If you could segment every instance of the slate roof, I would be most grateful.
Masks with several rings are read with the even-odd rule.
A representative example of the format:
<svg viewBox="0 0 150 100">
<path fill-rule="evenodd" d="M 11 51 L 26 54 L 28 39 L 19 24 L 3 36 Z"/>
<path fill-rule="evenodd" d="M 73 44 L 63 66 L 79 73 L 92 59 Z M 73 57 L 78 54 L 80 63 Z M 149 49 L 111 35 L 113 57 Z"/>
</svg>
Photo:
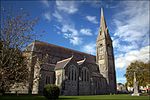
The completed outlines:
<svg viewBox="0 0 150 100">
<path fill-rule="evenodd" d="M 54 71 L 56 65 L 55 64 L 51 64 L 45 63 L 46 64 L 41 64 L 42 68 L 41 66 L 41 70 Z"/>
<path fill-rule="evenodd" d="M 96 61 L 96 56 L 82 52 L 75 50 L 74 50 L 60 46 L 44 42 L 36 40 L 30 44 L 27 48 L 29 51 L 40 52 L 38 53 L 42 52 L 40 53 L 46 53 L 46 52 L 61 58 L 66 59 L 73 55 L 74 55 L 74 59 L 77 61 L 84 59 L 85 56 L 87 58 L 87 62 L 91 63 L 95 63 Z M 61 54 L 63 55 L 60 55 Z"/>
<path fill-rule="evenodd" d="M 64 68 L 71 60 L 73 57 L 74 56 L 71 57 L 57 62 L 55 69 L 55 70 Z"/>
</svg>

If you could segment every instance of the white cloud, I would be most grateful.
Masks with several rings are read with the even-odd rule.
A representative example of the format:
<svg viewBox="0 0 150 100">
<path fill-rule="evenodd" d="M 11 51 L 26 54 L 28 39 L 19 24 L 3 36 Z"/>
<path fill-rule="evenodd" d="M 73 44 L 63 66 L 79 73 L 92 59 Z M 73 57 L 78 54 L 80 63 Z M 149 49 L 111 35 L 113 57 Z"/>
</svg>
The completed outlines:
<svg viewBox="0 0 150 100">
<path fill-rule="evenodd" d="M 70 33 L 71 34 L 65 33 L 63 33 L 65 38 L 68 39 L 69 39 L 70 43 L 74 45 L 78 45 L 82 43 L 82 38 L 78 36 L 75 36 Z"/>
<path fill-rule="evenodd" d="M 124 77 L 117 77 L 117 83 L 123 83 L 123 85 L 126 81 L 126 78 Z"/>
<path fill-rule="evenodd" d="M 98 24 L 98 22 L 96 18 L 96 16 L 86 16 L 86 19 L 92 23 L 97 24 Z"/>
<path fill-rule="evenodd" d="M 66 39 L 69 39 L 71 44 L 76 45 L 78 45 L 82 43 L 82 39 L 79 35 L 78 32 L 73 26 L 69 25 L 66 24 L 65 26 L 64 24 L 61 30 L 61 31 Z"/>
<path fill-rule="evenodd" d="M 150 59 L 149 60 L 150 55 L 150 51 L 148 50 L 150 50 L 150 46 L 146 46 L 144 47 L 143 47 L 139 50 L 132 50 L 127 53 L 123 54 L 120 54 L 120 55 L 116 57 L 115 62 L 116 68 L 122 68 L 126 67 L 132 62 L 136 60 L 139 60 L 145 62 L 149 61 Z"/>
<path fill-rule="evenodd" d="M 42 3 L 47 7 L 49 7 L 49 3 L 48 0 L 41 0 Z"/>
<path fill-rule="evenodd" d="M 52 15 L 56 18 L 58 22 L 62 22 L 63 20 L 63 18 L 61 14 L 56 10 L 55 11 Z"/>
<path fill-rule="evenodd" d="M 96 51 L 96 44 L 92 42 L 93 43 L 91 43 L 84 45 L 82 49 L 80 49 L 84 52 L 95 55 Z"/>
<path fill-rule="evenodd" d="M 44 18 L 49 21 L 51 21 L 51 16 L 50 12 L 46 12 L 45 14 L 44 12 Z"/>
<path fill-rule="evenodd" d="M 51 21 L 51 14 L 48 10 L 47 12 L 42 14 L 47 21 Z M 47 0 L 41 0 L 40 2 L 42 3 L 44 7 L 49 8 L 50 4 L 49 6 L 49 1 Z"/>
<path fill-rule="evenodd" d="M 74 45 L 78 45 L 82 43 L 82 38 L 78 37 L 77 37 L 73 36 L 75 37 L 70 38 L 70 43 L 72 43 Z"/>
<path fill-rule="evenodd" d="M 89 36 L 93 35 L 91 31 L 93 30 L 89 29 L 86 29 L 84 28 L 79 31 L 84 35 L 88 35 Z"/>
<path fill-rule="evenodd" d="M 80 2 L 89 4 L 91 7 L 98 8 L 101 6 L 101 1 L 99 0 L 80 0 Z"/>
<path fill-rule="evenodd" d="M 73 14 L 77 12 L 78 10 L 77 6 L 78 6 L 76 2 L 72 1 L 56 1 L 56 7 L 54 13 L 52 14 L 54 18 L 55 17 L 57 19 L 55 20 L 59 22 L 59 29 L 56 25 L 55 27 L 61 32 L 56 32 L 59 34 L 63 35 L 64 38 L 68 39 L 71 44 L 76 45 L 82 44 L 82 37 L 79 36 L 79 33 L 75 26 L 74 22 L 71 20 L 70 15 L 71 14 Z"/>
<path fill-rule="evenodd" d="M 143 40 L 147 39 L 149 35 L 148 36 L 149 30 L 149 3 L 146 1 L 137 1 L 139 2 L 134 1 L 131 1 L 127 2 L 121 2 L 121 5 L 124 6 L 125 6 L 123 11 L 118 13 L 118 14 L 115 15 L 115 19 L 113 20 L 117 28 L 116 28 L 114 36 L 116 36 L 125 41 L 126 42 L 137 42 L 138 45 L 143 43 Z M 148 44 L 149 43 L 145 44 L 148 45 Z"/>
<path fill-rule="evenodd" d="M 77 6 L 78 8 L 78 6 L 76 2 L 72 1 L 56 1 L 56 5 L 54 13 L 52 14 L 55 19 L 56 17 L 56 21 L 59 22 L 59 28 L 56 26 L 55 26 L 58 31 L 61 31 L 56 33 L 63 35 L 64 38 L 68 39 L 70 43 L 74 45 L 78 45 L 82 43 L 82 39 L 79 35 L 79 33 L 75 26 L 74 22 L 71 20 L 70 15 L 71 14 L 73 14 L 77 12 L 78 10 Z"/>
<path fill-rule="evenodd" d="M 113 47 L 114 47 L 116 51 L 118 51 L 122 53 L 126 53 L 132 50 L 135 50 L 139 48 L 138 44 L 135 42 L 134 41 L 129 43 L 124 44 L 124 41 L 123 41 L 119 39 L 114 39 L 113 42 Z"/>
<path fill-rule="evenodd" d="M 115 64 L 116 64 L 116 68 L 123 68 L 128 66 L 132 61 L 139 60 L 144 61 L 144 62 L 149 60 L 149 38 L 149 4 L 148 2 L 150 1 L 137 1 L 139 2 L 133 1 L 127 1 L 125 2 L 121 2 L 120 6 L 123 7 L 122 11 L 116 14 L 113 20 L 115 26 L 116 24 L 116 28 L 114 36 L 113 44 L 116 54 L 118 54 L 120 55 L 116 55 Z M 120 52 L 121 54 L 119 54 Z"/>
<path fill-rule="evenodd" d="M 69 14 L 72 14 L 77 12 L 78 10 L 76 3 L 73 1 L 56 1 L 56 5 L 58 10 L 63 11 Z"/>
<path fill-rule="evenodd" d="M 91 1 L 88 3 L 90 3 L 92 7 L 96 7 L 97 8 L 101 7 L 101 1 L 99 0 L 91 0 L 93 1 L 88 0 L 86 1 Z"/>
<path fill-rule="evenodd" d="M 115 64 L 116 68 L 124 68 L 126 65 L 126 61 L 123 59 L 125 59 L 123 55 L 121 54 L 122 55 L 118 55 L 120 56 L 115 59 Z"/>
<path fill-rule="evenodd" d="M 70 32 L 73 36 L 78 36 L 78 32 L 73 26 L 67 25 L 65 25 L 63 26 L 61 31 L 64 33 Z"/>
</svg>

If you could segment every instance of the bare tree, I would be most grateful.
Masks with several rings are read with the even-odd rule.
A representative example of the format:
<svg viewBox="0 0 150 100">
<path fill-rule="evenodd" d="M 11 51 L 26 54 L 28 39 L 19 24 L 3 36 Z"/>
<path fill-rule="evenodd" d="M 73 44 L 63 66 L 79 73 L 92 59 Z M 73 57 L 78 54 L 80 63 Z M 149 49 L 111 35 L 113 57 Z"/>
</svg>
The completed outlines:
<svg viewBox="0 0 150 100">
<path fill-rule="evenodd" d="M 8 13 L 4 11 L 3 14 L 1 13 L 1 23 L 0 42 L 0 89 L 2 93 L 6 93 L 4 92 L 10 89 L 9 88 L 17 82 L 27 82 L 28 78 L 28 74 L 27 59 L 22 54 L 23 48 L 27 46 L 31 41 L 33 41 L 34 36 L 34 32 L 33 28 L 37 23 L 38 19 L 36 18 L 32 19 L 27 13 L 21 13 L 17 15 L 13 15 Z"/>
</svg>

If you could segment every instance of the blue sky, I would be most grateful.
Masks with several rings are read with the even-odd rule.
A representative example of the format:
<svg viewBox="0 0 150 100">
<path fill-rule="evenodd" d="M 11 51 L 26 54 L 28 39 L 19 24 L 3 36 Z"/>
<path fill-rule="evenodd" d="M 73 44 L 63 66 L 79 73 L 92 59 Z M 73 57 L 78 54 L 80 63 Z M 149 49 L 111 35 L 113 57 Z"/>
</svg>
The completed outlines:
<svg viewBox="0 0 150 100">
<path fill-rule="evenodd" d="M 125 1 L 105 0 L 89 0 L 67 1 L 49 1 L 45 0 L 19 1 L 12 0 L 14 1 L 1 1 L 1 10 L 8 10 L 11 8 L 13 8 L 12 12 L 15 13 L 25 11 L 29 12 L 31 16 L 36 17 L 40 19 L 38 23 L 35 27 L 35 31 L 37 35 L 36 39 L 50 43 L 62 46 L 80 51 L 88 53 L 95 55 L 96 51 L 95 46 L 96 48 L 96 37 L 97 37 L 100 24 L 100 9 L 103 5 L 104 10 L 104 14 L 109 31 L 113 42 L 115 59 L 117 82 L 125 83 L 126 79 L 123 75 L 125 74 L 126 68 L 132 61 L 136 60 L 140 60 L 145 62 L 149 60 L 149 47 L 150 49 L 149 42 L 149 4 L 150 2 L 147 0 L 130 1 L 126 0 Z"/>
</svg>

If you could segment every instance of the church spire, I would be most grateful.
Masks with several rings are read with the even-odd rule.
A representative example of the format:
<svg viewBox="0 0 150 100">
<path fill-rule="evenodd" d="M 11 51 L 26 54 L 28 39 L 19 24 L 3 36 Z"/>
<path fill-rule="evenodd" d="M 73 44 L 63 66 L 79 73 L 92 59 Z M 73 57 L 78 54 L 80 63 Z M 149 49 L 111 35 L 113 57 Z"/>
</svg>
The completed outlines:
<svg viewBox="0 0 150 100">
<path fill-rule="evenodd" d="M 106 22 L 104 16 L 103 8 L 101 8 L 101 17 L 100 22 L 101 20 L 100 25 L 101 31 L 105 32 L 103 31 L 105 31 L 107 27 Z"/>
<path fill-rule="evenodd" d="M 105 16 L 103 14 L 103 8 L 101 8 L 101 16 Z"/>
<path fill-rule="evenodd" d="M 100 21 L 100 25 L 99 32 L 96 43 L 96 63 L 98 64 L 100 73 L 105 78 L 108 85 L 107 84 L 107 89 L 108 93 L 115 93 L 116 91 L 116 78 L 115 65 L 114 60 L 113 47 L 111 37 L 110 37 L 108 29 L 106 23 L 104 15 L 103 8 L 101 8 L 101 12 L 100 15 L 101 13 L 100 17 L 101 15 Z"/>
<path fill-rule="evenodd" d="M 106 37 L 104 38 L 109 38 L 111 40 L 108 30 L 105 19 L 104 14 L 103 8 L 101 8 L 101 12 L 100 25 L 100 29 L 99 34 L 97 38 L 97 42 L 100 38 Z"/>
</svg>

